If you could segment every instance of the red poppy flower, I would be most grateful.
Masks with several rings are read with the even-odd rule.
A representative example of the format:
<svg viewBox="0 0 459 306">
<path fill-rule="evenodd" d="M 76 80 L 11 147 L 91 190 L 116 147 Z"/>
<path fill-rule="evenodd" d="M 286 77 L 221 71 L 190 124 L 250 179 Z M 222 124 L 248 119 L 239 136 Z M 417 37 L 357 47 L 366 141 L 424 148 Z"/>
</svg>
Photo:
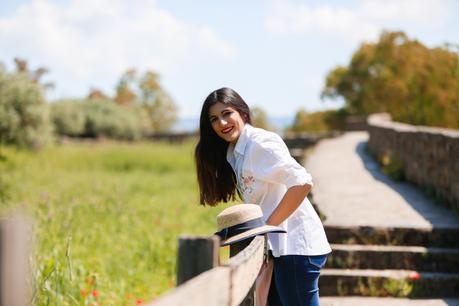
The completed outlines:
<svg viewBox="0 0 459 306">
<path fill-rule="evenodd" d="M 415 272 L 411 273 L 408 277 L 408 279 L 412 281 L 416 281 L 420 279 L 421 277 L 421 276 L 418 272 Z"/>
<path fill-rule="evenodd" d="M 97 298 L 99 294 L 98 291 L 94 290 L 92 292 L 92 296 L 96 298 Z"/>
<path fill-rule="evenodd" d="M 139 305 L 143 303 L 144 301 L 144 300 L 140 298 L 136 300 L 136 304 Z"/>
</svg>

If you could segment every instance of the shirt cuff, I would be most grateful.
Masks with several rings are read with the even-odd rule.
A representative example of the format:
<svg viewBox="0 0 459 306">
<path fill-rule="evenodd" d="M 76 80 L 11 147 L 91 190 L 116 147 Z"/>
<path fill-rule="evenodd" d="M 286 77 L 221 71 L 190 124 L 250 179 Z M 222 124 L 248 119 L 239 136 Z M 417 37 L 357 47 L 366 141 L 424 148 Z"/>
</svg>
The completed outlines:
<svg viewBox="0 0 459 306">
<path fill-rule="evenodd" d="M 288 177 L 286 178 L 285 183 L 285 184 L 287 188 L 288 189 L 293 186 L 302 186 L 306 184 L 313 186 L 312 176 L 303 168 L 299 169 L 296 169 L 290 172 Z"/>
</svg>

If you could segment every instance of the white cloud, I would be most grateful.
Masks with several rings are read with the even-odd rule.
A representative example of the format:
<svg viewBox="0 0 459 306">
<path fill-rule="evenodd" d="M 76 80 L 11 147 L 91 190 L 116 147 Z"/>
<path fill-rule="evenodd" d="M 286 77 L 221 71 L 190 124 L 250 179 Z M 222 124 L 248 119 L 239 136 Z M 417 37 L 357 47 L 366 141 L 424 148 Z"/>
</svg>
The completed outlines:
<svg viewBox="0 0 459 306">
<path fill-rule="evenodd" d="M 10 60 L 17 55 L 47 67 L 60 79 L 54 79 L 62 92 L 71 91 L 75 86 L 61 82 L 60 78 L 86 83 L 81 88 L 88 90 L 88 83 L 113 87 L 116 80 L 125 69 L 135 67 L 142 69 L 154 69 L 163 74 L 176 70 L 189 61 L 204 60 L 209 57 L 231 59 L 236 53 L 235 49 L 226 41 L 218 36 L 212 29 L 187 23 L 178 19 L 167 11 L 157 7 L 153 1 L 145 0 L 128 1 L 118 0 L 71 0 L 65 4 L 58 4 L 50 0 L 34 0 L 21 6 L 11 15 L 0 19 L 0 54 L 3 60 Z"/>
<path fill-rule="evenodd" d="M 356 41 L 375 39 L 383 28 L 404 28 L 411 25 L 416 26 L 434 27 L 445 25 L 449 16 L 451 3 L 449 0 L 426 0 L 422 1 L 412 0 L 361 0 L 356 7 L 342 7 L 329 5 L 309 6 L 305 4 L 295 4 L 288 0 L 273 0 L 271 4 L 265 24 L 268 30 L 274 33 L 313 33 L 318 35 L 322 34 L 339 37 Z"/>
<path fill-rule="evenodd" d="M 201 28 L 198 32 L 197 38 L 200 45 L 211 50 L 213 49 L 223 56 L 227 58 L 232 58 L 235 54 L 235 49 L 223 40 L 216 36 L 215 32 L 208 28 Z"/>
</svg>

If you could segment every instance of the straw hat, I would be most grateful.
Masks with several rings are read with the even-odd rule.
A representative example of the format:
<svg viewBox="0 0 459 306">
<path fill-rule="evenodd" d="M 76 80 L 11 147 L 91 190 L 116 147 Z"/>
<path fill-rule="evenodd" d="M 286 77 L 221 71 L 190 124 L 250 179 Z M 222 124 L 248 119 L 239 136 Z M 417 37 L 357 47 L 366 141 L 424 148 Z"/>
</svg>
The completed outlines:
<svg viewBox="0 0 459 306">
<path fill-rule="evenodd" d="M 276 226 L 266 225 L 262 218 L 263 214 L 259 205 L 251 204 L 241 204 L 239 205 L 235 205 L 227 208 L 217 215 L 217 220 L 218 230 L 215 234 L 221 237 L 221 246 L 229 245 L 252 237 L 270 232 L 281 233 L 287 233 L 284 229 Z"/>
</svg>

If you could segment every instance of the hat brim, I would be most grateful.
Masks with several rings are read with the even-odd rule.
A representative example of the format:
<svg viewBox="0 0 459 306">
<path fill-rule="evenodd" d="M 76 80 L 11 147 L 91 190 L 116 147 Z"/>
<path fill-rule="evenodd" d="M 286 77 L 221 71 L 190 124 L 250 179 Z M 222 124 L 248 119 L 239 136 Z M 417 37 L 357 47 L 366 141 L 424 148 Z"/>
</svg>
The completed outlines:
<svg viewBox="0 0 459 306">
<path fill-rule="evenodd" d="M 266 225 L 252 229 L 231 237 L 225 240 L 221 241 L 220 245 L 223 246 L 230 245 L 244 240 L 250 238 L 267 233 L 286 233 L 286 230 L 283 229 L 279 227 L 269 225 Z"/>
</svg>

